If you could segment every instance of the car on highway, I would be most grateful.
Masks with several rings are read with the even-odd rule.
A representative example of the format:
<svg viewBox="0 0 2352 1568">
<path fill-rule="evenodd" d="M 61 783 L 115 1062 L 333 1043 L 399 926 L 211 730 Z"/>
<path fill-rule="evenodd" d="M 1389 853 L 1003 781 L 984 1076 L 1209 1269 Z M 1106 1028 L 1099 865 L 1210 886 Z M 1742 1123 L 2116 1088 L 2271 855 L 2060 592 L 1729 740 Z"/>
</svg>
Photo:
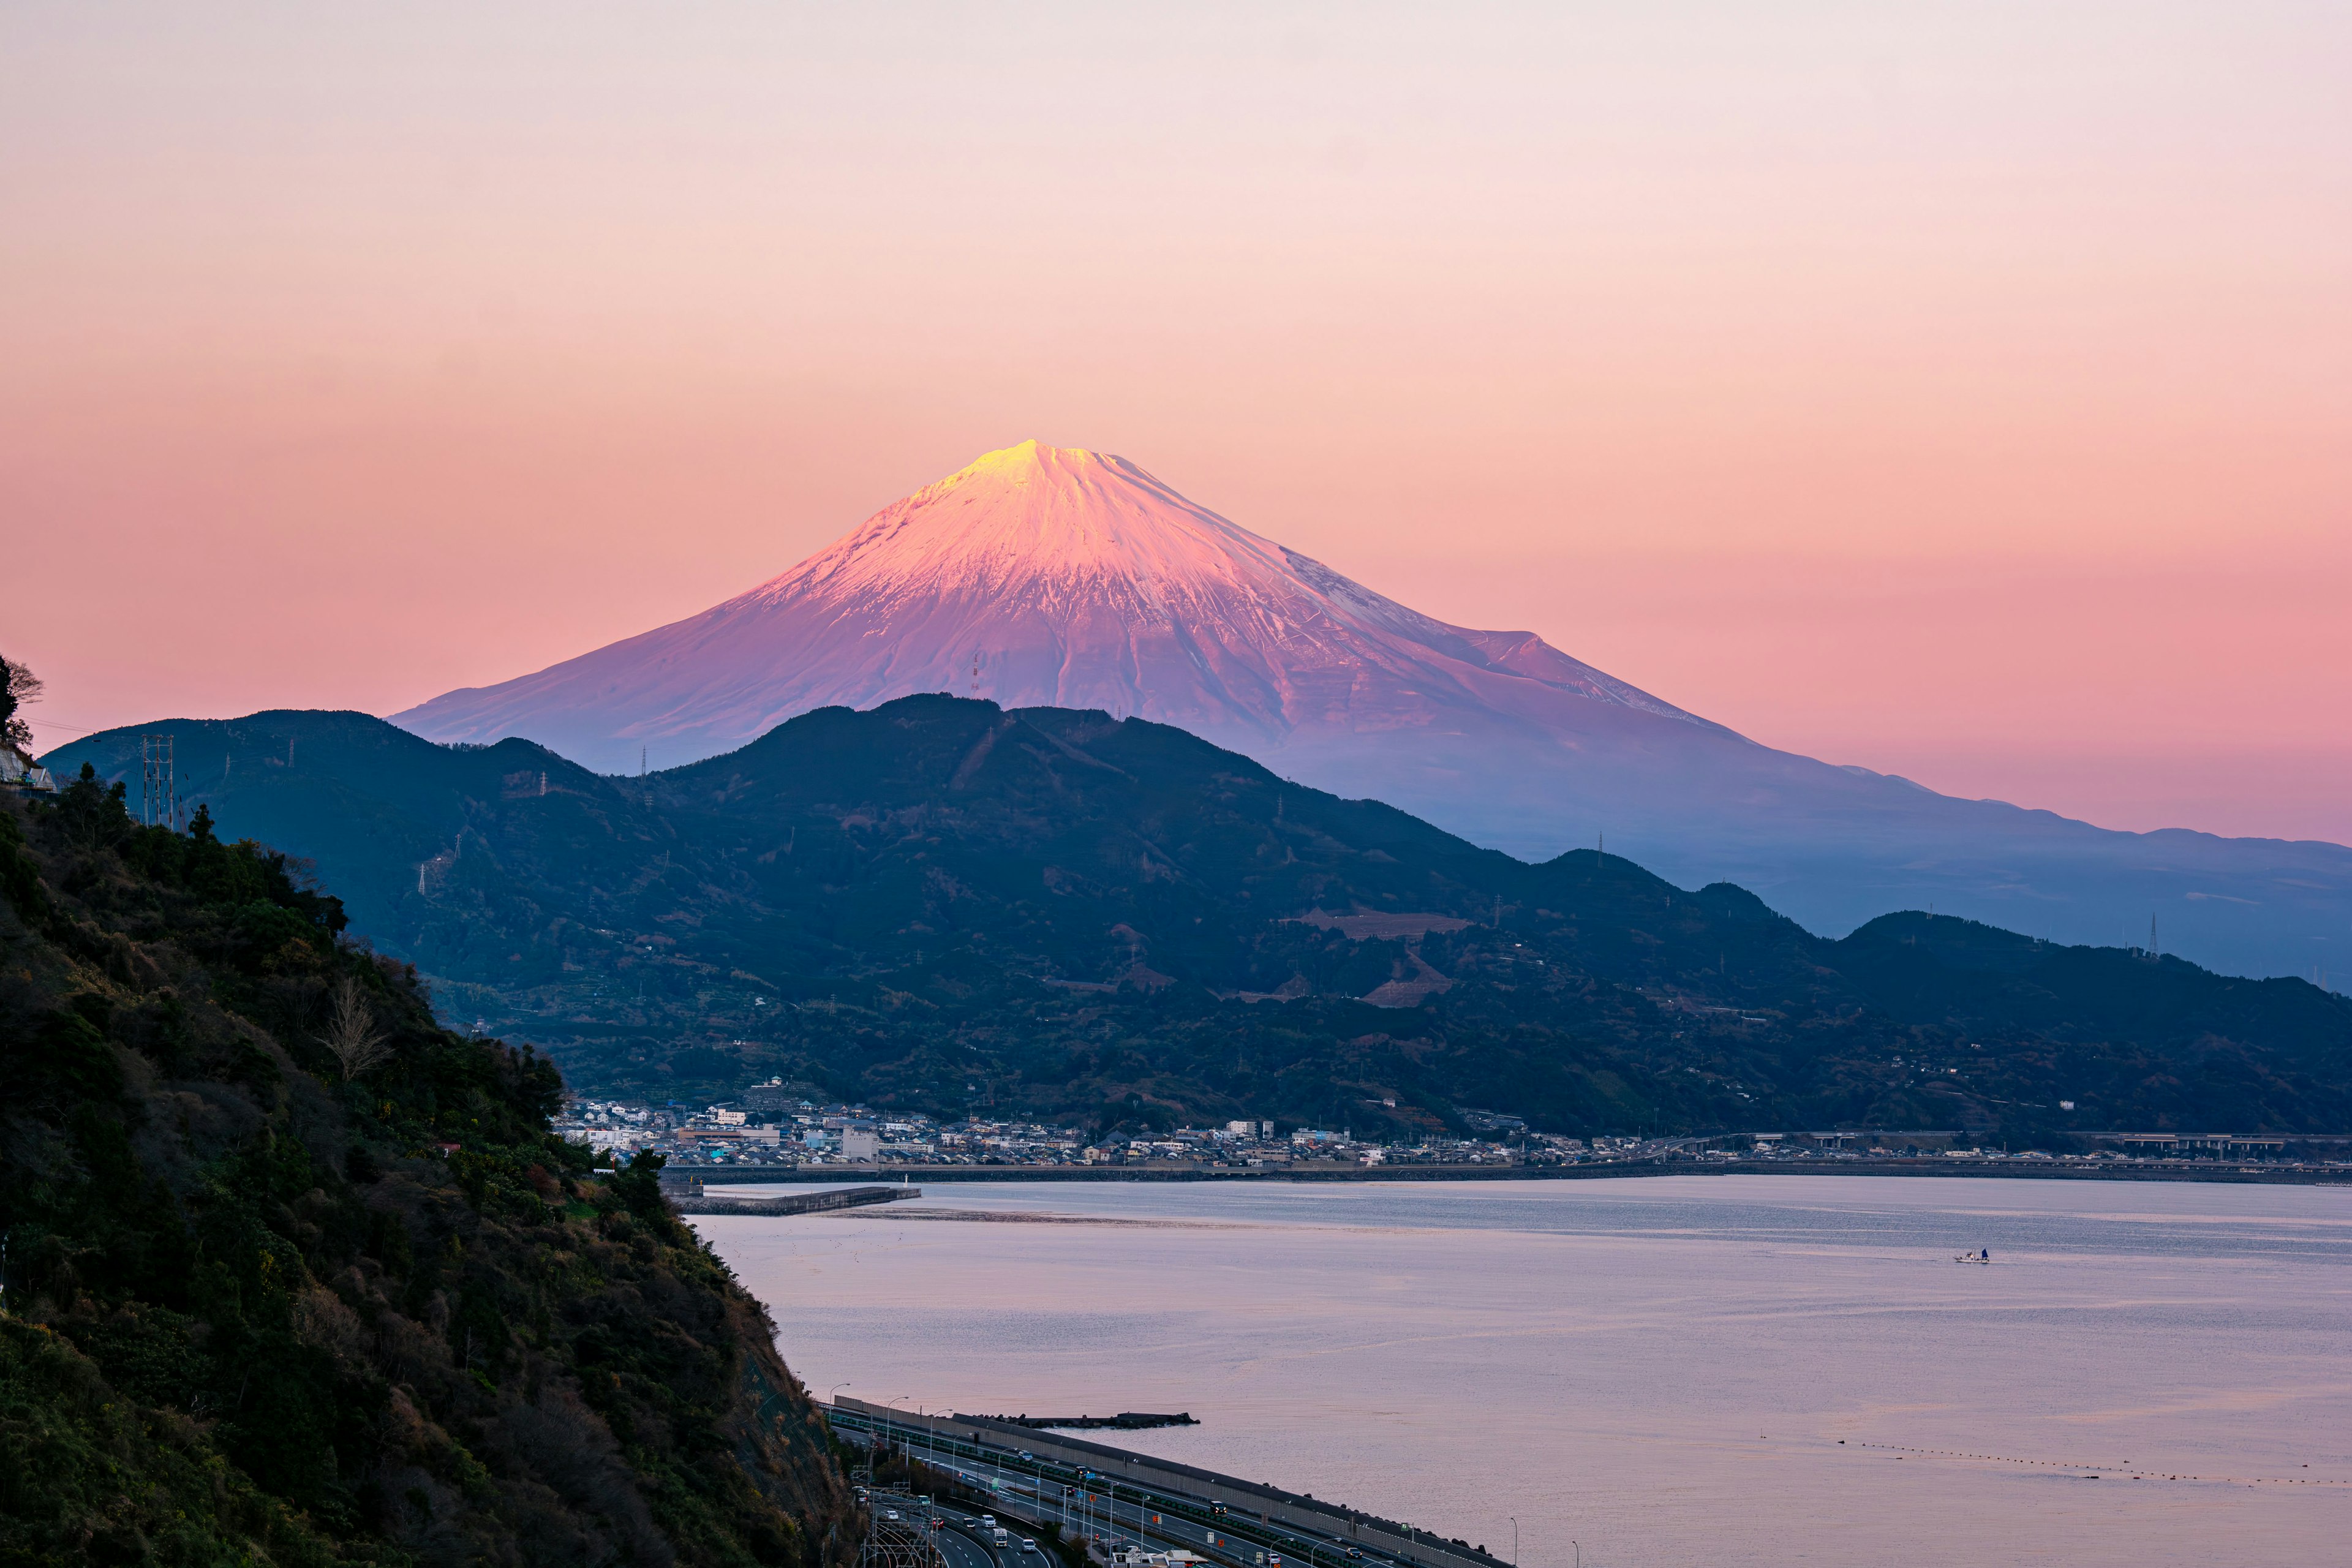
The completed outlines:
<svg viewBox="0 0 2352 1568">
<path fill-rule="evenodd" d="M 886 1509 L 884 1516 L 887 1521 L 898 1521 L 901 1518 L 898 1510 L 895 1509 Z"/>
</svg>

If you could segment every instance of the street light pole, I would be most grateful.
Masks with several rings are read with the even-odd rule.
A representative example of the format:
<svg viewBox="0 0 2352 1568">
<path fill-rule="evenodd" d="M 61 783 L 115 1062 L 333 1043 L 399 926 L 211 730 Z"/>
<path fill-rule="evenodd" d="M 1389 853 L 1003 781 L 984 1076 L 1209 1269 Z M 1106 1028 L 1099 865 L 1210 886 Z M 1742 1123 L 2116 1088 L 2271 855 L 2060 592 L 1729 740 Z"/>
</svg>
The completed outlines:
<svg viewBox="0 0 2352 1568">
<path fill-rule="evenodd" d="M 892 1409 L 899 1402 L 912 1398 L 908 1395 L 900 1395 L 887 1403 L 885 1407 L 886 1411 Z M 891 1435 L 891 1424 L 887 1415 L 884 1419 L 885 1440 L 886 1446 Z"/>
</svg>

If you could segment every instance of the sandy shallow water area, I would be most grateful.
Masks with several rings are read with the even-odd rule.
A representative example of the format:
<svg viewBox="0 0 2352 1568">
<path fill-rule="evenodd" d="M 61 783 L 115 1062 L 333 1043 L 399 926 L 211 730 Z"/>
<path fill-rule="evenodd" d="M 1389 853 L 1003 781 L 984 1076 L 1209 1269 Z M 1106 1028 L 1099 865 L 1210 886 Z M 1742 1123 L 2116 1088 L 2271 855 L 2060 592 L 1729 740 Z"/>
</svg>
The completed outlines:
<svg viewBox="0 0 2352 1568">
<path fill-rule="evenodd" d="M 1592 1563 L 2297 1563 L 2347 1561 L 2352 1529 L 2352 1193 L 2315 1188 L 1770 1176 L 1412 1186 L 939 1185 L 915 1203 L 784 1219 L 712 1215 L 694 1222 L 775 1314 L 786 1359 L 814 1391 L 978 1413 L 1190 1410 L 1202 1426 L 1116 1435 L 1117 1443 L 1349 1502 L 1508 1554 L 1515 1514 L 1526 1564 Z M 1956 1266 L 1954 1253 L 1983 1246 L 1990 1267 Z"/>
</svg>

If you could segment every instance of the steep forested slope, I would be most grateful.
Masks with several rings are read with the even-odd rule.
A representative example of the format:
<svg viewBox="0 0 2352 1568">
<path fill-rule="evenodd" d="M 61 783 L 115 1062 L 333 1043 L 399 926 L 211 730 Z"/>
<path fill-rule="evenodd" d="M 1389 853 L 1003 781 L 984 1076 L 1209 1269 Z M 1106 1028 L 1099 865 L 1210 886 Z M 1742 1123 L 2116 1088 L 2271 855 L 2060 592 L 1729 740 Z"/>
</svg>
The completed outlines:
<svg viewBox="0 0 2352 1568">
<path fill-rule="evenodd" d="M 2242 981 L 2116 949 L 2063 948 L 1945 917 L 1888 916 L 1840 942 L 1818 940 L 1734 886 L 1680 890 L 1621 858 L 1585 849 L 1535 867 L 1470 845 L 1391 807 L 1304 788 L 1176 729 L 1095 713 L 929 698 L 803 715 L 734 753 L 640 780 L 597 777 L 520 740 L 478 749 L 434 747 L 359 715 L 265 714 L 217 726 L 176 725 L 184 752 L 235 756 L 212 799 L 237 827 L 317 857 L 340 885 L 365 888 L 368 930 L 434 974 L 446 1005 L 550 1045 L 579 1082 L 664 1097 L 731 1092 L 751 1075 L 810 1076 L 843 1093 L 943 1111 L 979 1102 L 1127 1126 L 1255 1111 L 1403 1133 L 1484 1105 L 1571 1131 L 1847 1124 L 1996 1129 L 2014 1140 L 2114 1125 L 2329 1129 L 2352 1125 L 2352 1003 L 2297 981 Z"/>
<path fill-rule="evenodd" d="M 0 1563 L 816 1563 L 844 1560 L 845 1491 L 807 1397 L 776 1358 L 762 1311 L 666 1207 L 651 1165 L 601 1172 L 547 1131 L 561 1080 L 544 1057 L 438 1028 L 410 969 L 347 941 L 340 903 L 303 886 L 279 854 L 217 838 L 205 812 L 185 835 L 131 824 L 120 795 L 87 779 L 30 811 L 0 795 L 0 1233 L 5 1233 L 5 1315 L 0 1315 Z"/>
</svg>

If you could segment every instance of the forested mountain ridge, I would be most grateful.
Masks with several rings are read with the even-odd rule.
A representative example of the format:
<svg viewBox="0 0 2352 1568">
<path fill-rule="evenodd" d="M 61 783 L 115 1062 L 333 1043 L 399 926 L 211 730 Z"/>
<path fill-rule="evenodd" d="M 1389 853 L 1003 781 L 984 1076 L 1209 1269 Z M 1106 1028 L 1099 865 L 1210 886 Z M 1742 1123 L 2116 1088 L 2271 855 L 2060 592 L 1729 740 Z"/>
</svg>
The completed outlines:
<svg viewBox="0 0 2352 1568">
<path fill-rule="evenodd" d="M 1401 1134 L 1450 1121 L 1461 1104 L 1513 1111 L 1562 1131 L 1857 1125 L 1975 1128 L 2025 1142 L 2058 1131 L 2137 1125 L 2329 1130 L 2352 1124 L 2352 1003 L 2297 981 L 2242 981 L 2116 949 L 2063 948 L 1949 918 L 1891 915 L 1839 942 L 1819 940 L 1727 884 L 1688 892 L 1595 850 L 1528 866 L 1383 805 L 1308 790 L 1176 729 L 1095 713 L 930 697 L 803 715 L 730 754 L 640 779 L 601 778 L 525 742 L 437 748 L 359 715 L 278 713 L 172 729 L 225 821 L 320 860 L 377 939 L 429 971 L 446 1006 L 546 1044 L 581 1084 L 658 1097 L 730 1093 L 751 1076 L 810 1076 L 843 1094 L 947 1112 L 977 1103 L 1128 1127 L 1254 1112 Z M 98 736 L 61 754 L 121 766 L 121 738 Z"/>
<path fill-rule="evenodd" d="M 185 834 L 131 822 L 121 793 L 85 778 L 44 805 L 0 795 L 0 1232 L 5 1232 L 5 1314 L 0 1314 L 0 1563 L 818 1564 L 845 1561 L 846 1493 L 807 1396 L 776 1357 L 764 1313 L 664 1204 L 652 1164 L 604 1171 L 548 1132 L 562 1081 L 543 1056 L 440 1028 L 410 968 L 349 942 L 339 900 L 310 889 L 281 854 L 217 837 L 203 808 Z"/>
</svg>

